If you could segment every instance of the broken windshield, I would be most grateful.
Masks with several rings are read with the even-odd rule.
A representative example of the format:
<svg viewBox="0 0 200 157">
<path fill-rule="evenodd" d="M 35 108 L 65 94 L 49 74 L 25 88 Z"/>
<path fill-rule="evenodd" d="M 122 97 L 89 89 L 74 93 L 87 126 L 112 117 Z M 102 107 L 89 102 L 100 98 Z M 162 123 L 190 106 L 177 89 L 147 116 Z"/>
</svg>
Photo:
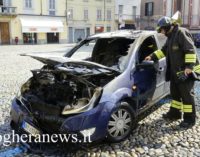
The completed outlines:
<svg viewBox="0 0 200 157">
<path fill-rule="evenodd" d="M 131 39 L 119 37 L 114 37 L 116 38 L 101 38 L 89 40 L 87 41 L 83 44 L 77 49 L 75 51 L 72 55 L 71 57 L 77 59 L 85 60 L 93 62 L 118 70 L 123 71 L 126 69 L 130 57 L 129 53 L 131 52 L 129 50 L 131 46 L 130 46 L 134 41 L 134 39 Z"/>
<path fill-rule="evenodd" d="M 91 40 L 89 41 L 88 41 L 85 43 L 74 52 L 71 57 L 75 59 L 86 60 L 89 58 L 91 58 L 91 57 L 95 43 L 96 43 L 96 40 Z"/>
</svg>

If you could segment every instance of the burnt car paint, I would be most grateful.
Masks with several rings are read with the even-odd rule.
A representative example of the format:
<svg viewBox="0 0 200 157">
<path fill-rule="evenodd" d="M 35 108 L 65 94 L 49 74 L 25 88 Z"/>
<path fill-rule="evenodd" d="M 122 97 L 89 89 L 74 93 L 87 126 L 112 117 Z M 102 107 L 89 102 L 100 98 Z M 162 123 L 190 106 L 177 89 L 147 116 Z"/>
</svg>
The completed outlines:
<svg viewBox="0 0 200 157">
<path fill-rule="evenodd" d="M 108 122 L 112 114 L 119 106 L 121 101 L 127 101 L 131 102 L 131 106 L 135 111 L 136 117 L 169 93 L 168 85 L 164 80 L 165 60 L 161 60 L 157 65 L 157 67 L 143 68 L 137 68 L 137 66 L 144 58 L 146 54 L 142 53 L 150 53 L 154 50 L 160 47 L 156 32 L 124 31 L 120 32 L 108 33 L 93 36 L 83 41 L 63 57 L 49 57 L 32 55 L 28 55 L 46 64 L 42 69 L 37 70 L 33 70 L 33 77 L 22 86 L 21 95 L 13 100 L 11 110 L 12 126 L 16 126 L 14 128 L 21 129 L 21 122 L 26 119 L 43 132 L 50 133 L 80 133 L 81 130 L 92 128 L 96 128 L 94 133 L 91 137 L 92 142 L 106 137 Z M 96 56 L 90 56 L 95 60 L 87 61 L 75 60 L 72 58 L 67 58 L 66 56 L 70 57 L 84 44 L 94 39 L 98 41 L 99 40 L 100 45 L 98 50 L 102 49 L 101 44 L 118 42 L 123 44 L 128 43 L 122 51 L 126 52 L 120 55 L 125 57 L 125 68 L 121 68 L 114 66 L 108 64 L 109 58 L 106 61 L 102 59 L 96 58 L 100 54 L 96 53 Z M 96 88 L 100 88 L 101 92 L 92 104 L 88 105 L 93 98 Z M 85 104 L 80 105 L 84 110 L 78 110 L 75 105 L 70 104 L 75 104 L 82 98 L 87 98 L 81 100 L 82 104 L 85 100 Z M 67 104 L 70 105 L 68 109 L 73 112 L 63 112 Z M 116 59 L 112 60 L 113 64 L 118 64 Z M 133 85 L 137 87 L 137 89 L 133 89 Z M 150 45 L 148 44 L 154 44 L 154 48 Z M 45 91 L 40 95 L 40 91 Z M 63 90 L 64 84 L 67 84 Z M 72 101 L 76 99 L 76 103 Z M 72 111 L 76 109 L 76 113 Z M 115 53 L 114 50 L 110 52 Z M 72 92 L 70 96 L 69 91 Z"/>
</svg>

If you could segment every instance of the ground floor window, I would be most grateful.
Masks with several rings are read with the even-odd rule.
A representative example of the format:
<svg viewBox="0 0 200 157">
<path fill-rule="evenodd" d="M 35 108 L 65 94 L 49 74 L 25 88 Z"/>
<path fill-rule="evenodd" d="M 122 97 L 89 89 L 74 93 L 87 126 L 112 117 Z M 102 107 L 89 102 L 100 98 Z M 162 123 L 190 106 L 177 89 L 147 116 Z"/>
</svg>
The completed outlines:
<svg viewBox="0 0 200 157">
<path fill-rule="evenodd" d="M 74 29 L 74 42 L 79 42 L 84 39 L 86 35 L 85 34 L 85 29 Z"/>
<path fill-rule="evenodd" d="M 59 43 L 59 33 L 47 33 L 47 43 Z"/>
<path fill-rule="evenodd" d="M 80 28 L 69 27 L 68 40 L 69 43 L 74 43 L 72 42 L 76 43 L 74 42 L 79 42 L 84 39 L 90 35 L 90 27 Z"/>
<path fill-rule="evenodd" d="M 23 40 L 24 44 L 37 44 L 37 33 L 23 33 Z"/>
<path fill-rule="evenodd" d="M 87 38 L 90 34 L 90 28 L 88 28 L 90 27 L 86 28 L 86 36 Z"/>
<path fill-rule="evenodd" d="M 107 32 L 111 32 L 111 27 L 109 26 L 107 26 L 106 29 Z"/>
</svg>

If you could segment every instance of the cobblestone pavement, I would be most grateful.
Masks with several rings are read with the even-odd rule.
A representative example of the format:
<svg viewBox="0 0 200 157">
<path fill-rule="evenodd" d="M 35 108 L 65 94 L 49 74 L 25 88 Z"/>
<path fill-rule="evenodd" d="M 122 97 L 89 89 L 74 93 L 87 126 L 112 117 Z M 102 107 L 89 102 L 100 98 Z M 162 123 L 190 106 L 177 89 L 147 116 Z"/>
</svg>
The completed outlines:
<svg viewBox="0 0 200 157">
<path fill-rule="evenodd" d="M 182 157 L 189 156 L 189 157 L 196 156 L 200 156 L 200 126 L 198 121 L 196 126 L 190 129 L 186 130 L 182 130 L 178 127 L 179 121 L 171 123 L 167 122 L 162 119 L 162 114 L 166 112 L 169 108 L 169 104 L 164 105 L 139 123 L 139 126 L 127 140 L 120 143 L 114 144 L 100 144 L 89 149 L 88 152 L 81 150 L 77 151 L 74 156 L 109 157 L 136 157 L 145 156 L 143 157 L 152 156 L 152 157 L 159 156 L 184 156 Z M 26 81 L 31 75 L 30 69 L 34 69 L 39 68 L 43 65 L 41 63 L 35 60 L 28 57 L 20 56 L 18 54 L 25 53 L 32 53 L 47 52 L 56 54 L 60 55 L 69 49 L 68 45 L 43 45 L 13 46 L 1 46 L 0 51 L 0 116 L 0 136 L 2 137 L 5 134 L 12 133 L 9 124 L 9 115 L 11 100 L 16 94 L 18 90 L 22 83 Z M 200 84 L 196 82 L 196 89 L 195 87 L 197 104 L 198 106 L 200 103 Z M 7 147 L 3 146 L 1 137 L 0 139 L 0 150 L 6 150 L 10 148 L 15 148 L 17 144 L 12 143 L 11 146 Z M 24 153 L 17 156 L 47 156 L 45 155 L 37 155 Z M 199 107 L 197 112 L 199 113 Z"/>
</svg>

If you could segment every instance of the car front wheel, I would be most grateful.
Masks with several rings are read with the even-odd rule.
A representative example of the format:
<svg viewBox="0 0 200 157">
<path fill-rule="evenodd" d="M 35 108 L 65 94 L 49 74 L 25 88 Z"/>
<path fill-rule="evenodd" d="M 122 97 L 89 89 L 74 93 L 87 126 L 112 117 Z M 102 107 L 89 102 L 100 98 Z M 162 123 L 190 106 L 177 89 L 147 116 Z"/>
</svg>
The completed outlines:
<svg viewBox="0 0 200 157">
<path fill-rule="evenodd" d="M 109 141 L 114 142 L 119 142 L 123 140 L 130 135 L 131 132 L 136 124 L 135 120 L 134 111 L 127 102 L 121 102 L 121 103 L 118 109 L 112 113 L 110 119 L 108 123 L 107 130 L 107 137 Z"/>
</svg>

